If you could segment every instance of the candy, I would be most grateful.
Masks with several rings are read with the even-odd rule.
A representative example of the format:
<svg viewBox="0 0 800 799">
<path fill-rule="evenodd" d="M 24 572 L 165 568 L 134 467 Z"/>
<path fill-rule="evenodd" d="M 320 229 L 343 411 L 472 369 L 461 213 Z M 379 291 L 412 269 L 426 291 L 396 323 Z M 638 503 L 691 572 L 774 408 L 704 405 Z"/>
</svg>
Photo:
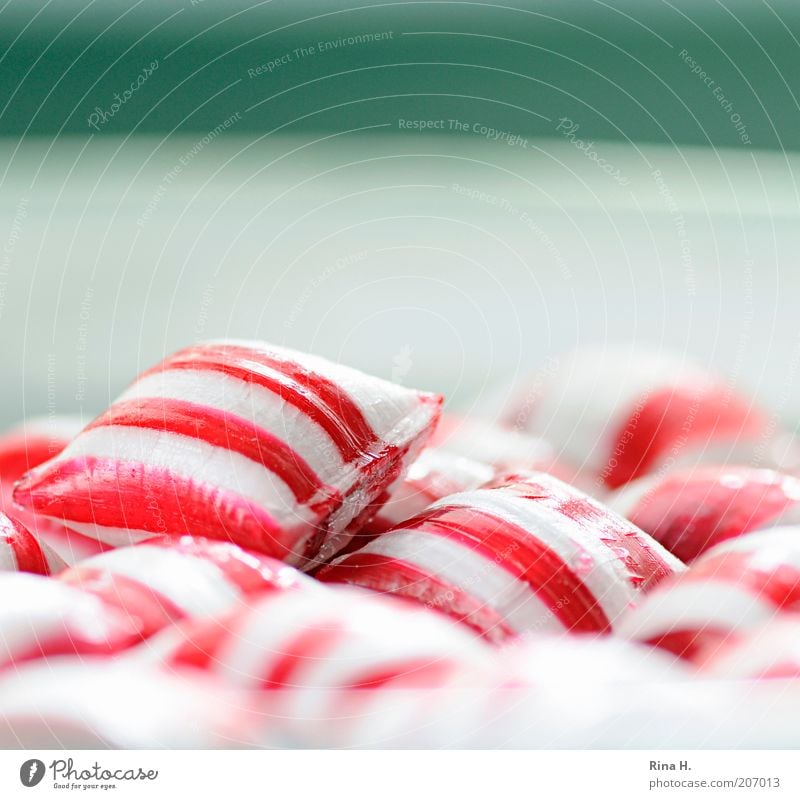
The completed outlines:
<svg viewBox="0 0 800 799">
<path fill-rule="evenodd" d="M 578 352 L 563 360 L 538 382 L 533 401 L 528 401 L 529 390 L 524 388 L 506 411 L 505 420 L 553 442 L 567 460 L 600 485 L 616 488 L 643 474 L 693 462 L 724 463 L 751 459 L 767 441 L 769 423 L 766 415 L 716 377 L 678 357 L 656 352 L 587 351 Z"/>
<path fill-rule="evenodd" d="M 279 592 L 300 589 L 313 590 L 317 584 L 293 568 L 277 560 L 243 550 L 235 544 L 184 537 L 177 540 L 166 538 L 118 549 L 95 556 L 62 573 L 60 580 L 100 599 L 107 608 L 124 617 L 135 631 L 128 645 L 135 643 L 181 619 L 224 614 L 242 604 L 246 597 L 270 591 Z"/>
<path fill-rule="evenodd" d="M 464 622 L 494 642 L 528 631 L 561 631 L 608 632 L 627 608 L 661 579 L 682 569 L 682 564 L 647 535 L 588 496 L 547 474 L 511 474 L 488 487 L 443 498 L 413 519 L 375 539 L 359 551 L 336 560 L 317 575 L 324 581 L 349 583 L 410 598 Z"/>
<path fill-rule="evenodd" d="M 83 426 L 81 419 L 76 416 L 56 416 L 52 417 L 34 417 L 0 435 L 0 509 L 11 518 L 19 521 L 41 541 L 46 542 L 66 563 L 73 563 L 107 548 L 102 543 L 74 532 L 50 519 L 23 509 L 12 502 L 13 485 L 28 471 L 55 456 L 79 433 Z"/>
<path fill-rule="evenodd" d="M 39 541 L 19 522 L 8 517 L 0 512 L 0 571 L 16 571 L 29 572 L 42 575 L 54 574 L 62 570 L 66 565 L 49 547 Z"/>
<path fill-rule="evenodd" d="M 273 592 L 222 617 L 191 620 L 166 631 L 151 641 L 146 654 L 172 667 L 191 666 L 210 670 L 232 685 L 254 689 L 300 689 L 292 701 L 309 702 L 304 692 L 325 689 L 410 688 L 435 687 L 463 668 L 486 669 L 491 664 L 491 650 L 464 628 L 414 605 L 346 587 L 332 586 L 316 591 Z"/>
<path fill-rule="evenodd" d="M 91 749 L 218 748 L 244 742 L 249 717 L 244 700 L 200 674 L 176 676 L 124 664 L 111 664 L 105 659 L 58 658 L 47 662 L 34 663 L 0 674 L 0 747 L 35 749 Z M 125 771 L 131 767 L 97 755 L 82 757 L 78 751 L 73 756 L 78 772 L 94 768 Z M 55 772 L 56 780 L 65 784 L 71 780 L 62 773 Z M 88 780 L 85 787 L 102 785 L 102 781 Z M 122 784 L 108 779 L 104 785 Z M 133 765 L 133 773 L 138 773 L 139 763 Z M 149 772 L 145 759 L 141 765 Z"/>
<path fill-rule="evenodd" d="M 112 654 L 139 640 L 135 626 L 120 613 L 106 606 L 97 598 L 59 580 L 25 573 L 2 573 L 0 577 L 0 667 L 19 664 L 28 660 L 61 654 Z"/>
<path fill-rule="evenodd" d="M 757 469 L 741 466 L 721 466 L 684 470 L 659 477 L 641 478 L 622 489 L 608 501 L 612 508 L 651 535 L 675 555 L 687 563 L 717 543 L 755 530 L 800 523 L 800 479 L 767 469 Z"/>
<path fill-rule="evenodd" d="M 706 675 L 717 678 L 754 679 L 800 679 L 800 616 L 785 614 L 723 643 L 701 663 L 701 669 Z M 800 610 L 799 602 L 794 610 Z"/>
<path fill-rule="evenodd" d="M 800 527 L 788 527 L 747 534 L 717 545 L 695 561 L 685 573 L 665 582 L 643 600 L 641 604 L 623 619 L 618 629 L 620 635 L 656 646 L 689 660 L 700 661 L 708 657 L 722 644 L 780 615 L 800 609 Z"/>
<path fill-rule="evenodd" d="M 176 353 L 141 376 L 109 409 L 89 425 L 60 455 L 29 473 L 17 486 L 13 498 L 25 507 L 60 521 L 72 529 L 116 546 L 160 533 L 197 535 L 227 539 L 300 566 L 326 559 L 343 548 L 386 498 L 386 490 L 417 456 L 438 419 L 442 398 L 398 386 L 316 357 L 258 342 L 224 341 L 197 345 Z"/>
</svg>

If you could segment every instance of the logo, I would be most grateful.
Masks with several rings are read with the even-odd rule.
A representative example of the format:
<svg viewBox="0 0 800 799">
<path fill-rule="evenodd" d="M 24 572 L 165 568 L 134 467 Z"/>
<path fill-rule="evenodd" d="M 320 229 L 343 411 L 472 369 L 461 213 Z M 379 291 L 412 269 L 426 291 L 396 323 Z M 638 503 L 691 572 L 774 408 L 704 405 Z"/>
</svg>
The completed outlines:
<svg viewBox="0 0 800 799">
<path fill-rule="evenodd" d="M 35 759 L 31 759 L 24 762 L 20 768 L 20 779 L 23 785 L 27 787 L 33 787 L 39 784 L 45 773 L 45 765 L 41 760 Z"/>
</svg>

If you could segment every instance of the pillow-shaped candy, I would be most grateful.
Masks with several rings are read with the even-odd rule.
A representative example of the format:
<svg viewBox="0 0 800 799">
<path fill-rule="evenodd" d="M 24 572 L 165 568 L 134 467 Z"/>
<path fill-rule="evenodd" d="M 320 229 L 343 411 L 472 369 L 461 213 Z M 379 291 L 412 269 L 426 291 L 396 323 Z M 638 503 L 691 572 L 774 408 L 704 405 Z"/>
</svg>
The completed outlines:
<svg viewBox="0 0 800 799">
<path fill-rule="evenodd" d="M 14 485 L 26 472 L 52 458 L 64 449 L 84 426 L 79 416 L 54 416 L 50 417 L 34 417 L 0 434 L 0 509 L 11 518 L 19 521 L 41 541 L 47 544 L 67 563 L 73 563 L 105 549 L 105 545 L 98 541 L 81 535 L 47 518 L 23 509 L 13 503 L 12 496 Z"/>
<path fill-rule="evenodd" d="M 239 606 L 248 597 L 264 592 L 279 592 L 301 588 L 313 591 L 319 587 L 316 582 L 284 563 L 259 554 L 248 552 L 231 543 L 185 537 L 178 540 L 162 538 L 129 547 L 119 548 L 88 559 L 62 573 L 58 580 L 99 598 L 109 610 L 126 618 L 135 632 L 134 644 L 180 619 L 224 614 Z"/>
<path fill-rule="evenodd" d="M 223 617 L 185 622 L 166 630 L 151 641 L 145 654 L 171 666 L 191 666 L 211 670 L 233 686 L 261 689 L 307 689 L 431 688 L 443 683 L 456 671 L 466 668 L 485 670 L 493 663 L 491 650 L 472 633 L 440 616 L 408 603 L 341 586 L 331 586 L 319 592 L 273 592 Z M 298 702 L 305 696 L 298 690 Z"/>
<path fill-rule="evenodd" d="M 608 501 L 613 509 L 647 532 L 683 561 L 689 562 L 719 542 L 756 530 L 800 523 L 800 479 L 768 469 L 756 469 L 743 466 L 720 466 L 678 471 L 661 476 L 640 478 L 622 489 Z"/>
<path fill-rule="evenodd" d="M 778 616 L 800 612 L 800 527 L 787 527 L 748 534 L 719 544 L 697 559 L 685 573 L 664 582 L 623 619 L 618 629 L 620 635 L 656 646 L 686 659 L 698 662 L 710 656 L 717 648 Z"/>
<path fill-rule="evenodd" d="M 523 388 L 520 401 L 512 401 L 503 418 L 553 442 L 563 457 L 598 484 L 614 489 L 643 474 L 683 464 L 745 462 L 752 459 L 768 436 L 769 419 L 747 399 L 736 394 L 721 379 L 679 357 L 659 352 L 639 351 L 625 352 L 612 350 L 583 350 L 559 361 L 558 367 L 541 379 L 534 392 Z"/>
<path fill-rule="evenodd" d="M 8 517 L 0 512 L 0 571 L 20 571 L 43 575 L 55 574 L 65 568 L 66 564 L 46 545 L 37 540 L 21 523 Z"/>
<path fill-rule="evenodd" d="M 356 552 L 333 561 L 317 574 L 322 581 L 347 583 L 411 598 L 460 620 L 494 641 L 531 631 L 609 631 L 623 612 L 659 580 L 683 568 L 680 562 L 639 529 L 578 490 L 549 475 L 528 473 L 509 476 L 481 489 L 445 497 L 413 519 L 380 536 Z"/>
<path fill-rule="evenodd" d="M 401 387 L 320 358 L 258 342 L 224 341 L 200 344 L 178 352 L 144 374 L 58 456 L 28 474 L 16 487 L 14 501 L 82 533 L 117 546 L 161 533 L 198 535 L 225 539 L 294 564 L 305 564 L 317 556 L 323 560 L 341 549 L 386 496 L 386 490 L 418 454 L 439 418 L 440 397 Z"/>
</svg>

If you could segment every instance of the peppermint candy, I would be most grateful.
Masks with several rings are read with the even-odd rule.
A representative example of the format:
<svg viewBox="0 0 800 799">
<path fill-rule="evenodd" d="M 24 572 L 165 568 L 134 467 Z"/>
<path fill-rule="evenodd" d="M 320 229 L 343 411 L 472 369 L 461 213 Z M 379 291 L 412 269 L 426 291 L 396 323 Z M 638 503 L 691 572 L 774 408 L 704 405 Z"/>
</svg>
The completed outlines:
<svg viewBox="0 0 800 799">
<path fill-rule="evenodd" d="M 55 458 L 29 473 L 16 487 L 14 499 L 24 507 L 54 519 L 83 534 L 116 546 L 159 534 L 191 534 L 230 540 L 297 565 L 326 559 L 347 545 L 358 529 L 387 498 L 387 489 L 417 456 L 437 421 L 442 398 L 398 386 L 317 357 L 258 342 L 222 341 L 197 345 L 176 353 L 143 375 Z"/>
<path fill-rule="evenodd" d="M 145 655 L 171 667 L 188 666 L 205 668 L 233 686 L 250 689 L 296 689 L 290 702 L 309 703 L 318 690 L 432 687 L 443 684 L 461 669 L 489 669 L 492 651 L 470 632 L 416 606 L 347 587 L 332 586 L 315 591 L 272 592 L 227 615 L 203 619 L 194 619 L 166 631 L 152 640 Z"/>
<path fill-rule="evenodd" d="M 683 569 L 682 564 L 642 531 L 591 498 L 549 475 L 525 473 L 507 476 L 486 488 L 445 497 L 415 518 L 375 539 L 357 552 L 338 559 L 317 574 L 322 581 L 348 583 L 413 599 L 463 622 L 495 642 L 526 632 L 564 631 L 608 632 L 637 598 L 663 578 Z"/>
<path fill-rule="evenodd" d="M 530 389 L 523 387 L 503 418 L 555 443 L 562 455 L 597 485 L 613 489 L 649 472 L 702 462 L 709 463 L 747 462 L 758 453 L 768 461 L 774 441 L 768 442 L 769 419 L 747 399 L 737 395 L 720 379 L 681 358 L 658 352 L 601 350 L 578 352 L 558 362 L 557 368 L 548 370 Z"/>
<path fill-rule="evenodd" d="M 689 562 L 719 542 L 756 530 L 800 523 L 800 479 L 771 470 L 737 466 L 719 466 L 684 470 L 660 476 L 641 478 L 622 489 L 608 501 L 610 506 L 651 535 L 681 560 Z"/>
<path fill-rule="evenodd" d="M 775 617 L 800 610 L 800 527 L 787 527 L 748 534 L 719 544 L 695 561 L 685 573 L 662 584 L 622 621 L 618 631 L 622 636 L 657 646 L 688 660 L 701 661 L 709 656 L 720 646 L 768 622 Z"/>
<path fill-rule="evenodd" d="M 50 459 L 62 451 L 84 426 L 78 416 L 56 416 L 52 417 L 34 417 L 0 435 L 0 509 L 13 519 L 20 521 L 38 540 L 46 543 L 67 563 L 73 563 L 105 549 L 104 544 L 81 535 L 47 518 L 23 509 L 13 503 L 12 496 L 14 485 L 26 472 Z"/>
<path fill-rule="evenodd" d="M 8 517 L 0 512 L 0 571 L 20 571 L 43 575 L 55 574 L 65 568 L 66 564 L 46 545 L 40 542 L 19 522 Z"/>
</svg>

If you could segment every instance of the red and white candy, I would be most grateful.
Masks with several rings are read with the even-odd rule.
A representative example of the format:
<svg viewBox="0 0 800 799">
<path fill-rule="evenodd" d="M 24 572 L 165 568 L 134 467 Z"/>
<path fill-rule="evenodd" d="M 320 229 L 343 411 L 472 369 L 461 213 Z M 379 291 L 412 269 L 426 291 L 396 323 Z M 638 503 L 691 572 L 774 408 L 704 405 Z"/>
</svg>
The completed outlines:
<svg viewBox="0 0 800 799">
<path fill-rule="evenodd" d="M 324 581 L 348 583 L 411 598 L 464 622 L 493 641 L 502 640 L 528 631 L 608 632 L 639 595 L 665 577 L 683 569 L 682 564 L 642 531 L 594 500 L 550 475 L 525 473 L 475 491 L 453 495 L 436 502 L 416 518 L 378 537 L 359 551 L 336 560 L 317 575 Z"/>
<path fill-rule="evenodd" d="M 120 545 L 161 533 L 198 535 L 229 540 L 297 565 L 329 557 L 342 548 L 386 498 L 386 490 L 416 457 L 432 431 L 440 412 L 441 398 L 401 387 L 320 358 L 259 342 L 221 341 L 197 345 L 176 353 L 145 373 L 55 458 L 29 473 L 17 486 L 13 498 L 23 506 L 109 544 Z"/>
<path fill-rule="evenodd" d="M 696 560 L 685 573 L 663 583 L 623 619 L 618 629 L 620 635 L 659 647 L 689 660 L 700 661 L 712 655 L 718 647 L 779 616 L 800 612 L 800 527 L 788 527 L 747 534 L 720 544 Z"/>
<path fill-rule="evenodd" d="M 318 586 L 315 582 L 286 564 L 259 554 L 248 552 L 231 543 L 185 537 L 178 540 L 162 538 L 129 547 L 121 548 L 97 555 L 62 573 L 59 580 L 101 599 L 106 607 L 128 619 L 134 631 L 130 644 L 137 643 L 181 619 L 221 615 L 241 605 L 247 597 L 265 592 L 280 592 L 299 589 L 312 591 Z"/>
<path fill-rule="evenodd" d="M 783 614 L 770 621 L 720 645 L 701 665 L 703 673 L 714 678 L 753 679 L 800 679 L 800 614 Z"/>
<path fill-rule="evenodd" d="M 608 501 L 612 508 L 651 535 L 675 555 L 686 562 L 691 561 L 719 542 L 756 530 L 800 523 L 800 479 L 768 469 L 756 469 L 743 466 L 711 466 L 679 471 L 661 476 L 641 478 L 625 487 Z"/>
<path fill-rule="evenodd" d="M 25 528 L 19 521 L 12 519 L 0 512 L 0 571 L 20 571 L 43 575 L 56 574 L 67 566 L 48 546 L 42 543 Z"/>
<path fill-rule="evenodd" d="M 0 509 L 11 518 L 19 521 L 41 541 L 46 542 L 66 563 L 73 563 L 107 548 L 102 543 L 79 534 L 43 516 L 33 513 L 14 504 L 12 497 L 14 485 L 24 474 L 60 453 L 83 427 L 82 419 L 76 416 L 56 416 L 52 417 L 34 417 L 0 435 Z"/>
<path fill-rule="evenodd" d="M 330 586 L 319 592 L 274 592 L 222 617 L 191 620 L 168 630 L 151 641 L 145 657 L 154 656 L 171 667 L 186 666 L 201 667 L 218 675 L 231 685 L 253 689 L 303 689 L 434 688 L 464 669 L 487 670 L 492 664 L 492 652 L 482 641 L 461 626 L 411 604 L 346 587 Z M 298 693 L 293 701 L 308 702 L 308 697 Z"/>
<path fill-rule="evenodd" d="M 724 382 L 687 360 L 658 352 L 636 351 L 586 350 L 564 359 L 539 382 L 534 400 L 527 403 L 528 390 L 523 387 L 519 399 L 513 401 L 504 416 L 506 422 L 521 425 L 534 434 L 543 436 L 557 446 L 561 454 L 584 474 L 612 489 L 646 473 L 683 464 L 743 462 L 751 460 L 769 430 L 768 418 L 748 400 L 731 391 Z"/>
</svg>

